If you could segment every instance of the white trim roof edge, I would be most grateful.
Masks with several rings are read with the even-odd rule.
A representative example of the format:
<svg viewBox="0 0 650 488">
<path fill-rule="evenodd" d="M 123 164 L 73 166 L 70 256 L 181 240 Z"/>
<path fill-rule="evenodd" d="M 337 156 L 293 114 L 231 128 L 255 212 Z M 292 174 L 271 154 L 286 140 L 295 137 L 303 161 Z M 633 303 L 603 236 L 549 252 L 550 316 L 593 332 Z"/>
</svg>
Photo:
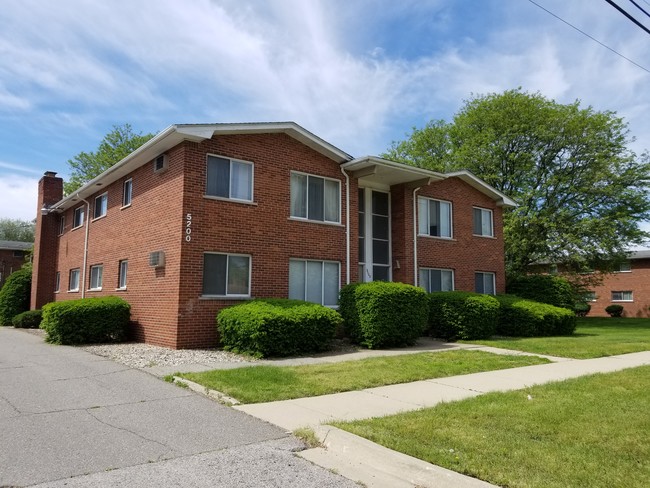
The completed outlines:
<svg viewBox="0 0 650 488">
<path fill-rule="evenodd" d="M 445 177 L 458 177 L 479 190 L 495 199 L 500 201 L 501 206 L 508 207 L 516 207 L 519 205 L 507 196 L 478 177 L 468 170 L 454 171 L 456 172 L 444 173 Z"/>
</svg>

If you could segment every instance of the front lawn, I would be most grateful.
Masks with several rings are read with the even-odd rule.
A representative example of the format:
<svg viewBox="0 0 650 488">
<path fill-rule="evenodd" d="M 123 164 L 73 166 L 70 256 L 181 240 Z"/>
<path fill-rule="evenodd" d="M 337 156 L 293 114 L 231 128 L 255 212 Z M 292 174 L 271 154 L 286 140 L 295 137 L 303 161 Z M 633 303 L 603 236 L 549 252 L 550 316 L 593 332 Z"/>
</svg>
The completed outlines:
<svg viewBox="0 0 650 488">
<path fill-rule="evenodd" d="M 610 318 L 587 317 L 578 319 L 578 327 L 572 336 L 526 338 L 503 338 L 488 340 L 466 341 L 461 342 L 491 346 L 540 354 L 581 359 L 594 358 L 650 350 L 650 318 Z"/>
<path fill-rule="evenodd" d="M 285 367 L 269 366 L 257 366 L 240 368 L 229 370 L 217 370 L 200 373 L 185 373 L 177 375 L 237 399 L 243 403 L 256 403 L 314 396 L 428 379 L 547 363 L 547 360 L 532 356 L 506 356 L 477 351 L 458 350 L 433 353 L 424 353 L 370 358 L 362 360 L 327 364 Z"/>
<path fill-rule="evenodd" d="M 390 448 L 435 464 L 500 486 L 533 488 L 598 487 L 646 487 L 650 478 L 650 422 L 648 392 L 650 388 L 650 365 L 614 373 L 594 375 L 505 393 L 493 393 L 457 402 L 442 404 L 433 408 L 381 418 L 334 424 L 338 427 Z"/>
</svg>

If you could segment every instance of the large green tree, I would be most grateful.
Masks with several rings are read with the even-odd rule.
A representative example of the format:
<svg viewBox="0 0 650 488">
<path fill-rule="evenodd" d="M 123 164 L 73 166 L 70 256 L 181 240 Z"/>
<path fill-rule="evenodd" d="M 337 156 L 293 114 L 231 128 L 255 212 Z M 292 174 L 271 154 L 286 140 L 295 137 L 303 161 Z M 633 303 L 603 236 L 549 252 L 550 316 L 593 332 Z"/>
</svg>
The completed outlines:
<svg viewBox="0 0 650 488">
<path fill-rule="evenodd" d="M 125 124 L 120 126 L 113 126 L 113 130 L 105 135 L 95 152 L 82 152 L 67 161 L 71 171 L 69 181 L 64 183 L 64 191 L 68 195 L 118 162 L 152 138 L 153 134 L 134 133 L 130 124 Z"/>
<path fill-rule="evenodd" d="M 467 100 L 451 122 L 435 121 L 420 129 L 414 129 L 407 140 L 393 143 L 384 157 L 438 171 L 468 169 L 491 185 L 517 201 L 519 207 L 505 212 L 504 225 L 507 270 L 511 273 L 523 272 L 531 263 L 548 261 L 562 263 L 573 269 L 597 266 L 623 258 L 630 245 L 641 243 L 650 236 L 639 228 L 639 223 L 650 218 L 649 180 L 650 176 L 650 158 L 647 152 L 639 156 L 628 147 L 632 141 L 626 122 L 613 112 L 582 108 L 579 101 L 562 105 L 537 93 L 530 93 L 517 89 L 498 94 L 479 95 Z"/>
<path fill-rule="evenodd" d="M 18 219 L 12 219 L 4 218 L 0 220 L 0 240 L 30 242 L 34 242 L 35 225 L 34 221 L 26 221 Z"/>
</svg>

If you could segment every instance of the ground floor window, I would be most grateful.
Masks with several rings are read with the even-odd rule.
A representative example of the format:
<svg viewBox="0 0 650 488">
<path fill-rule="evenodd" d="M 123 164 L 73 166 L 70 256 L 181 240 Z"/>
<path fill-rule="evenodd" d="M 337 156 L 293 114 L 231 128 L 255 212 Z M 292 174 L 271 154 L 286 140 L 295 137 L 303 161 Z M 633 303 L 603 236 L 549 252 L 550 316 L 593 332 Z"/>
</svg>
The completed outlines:
<svg viewBox="0 0 650 488">
<path fill-rule="evenodd" d="M 419 273 L 419 285 L 428 292 L 450 291 L 454 291 L 454 271 L 449 269 L 420 268 Z"/>
<path fill-rule="evenodd" d="M 633 301 L 633 292 L 631 291 L 612 291 L 611 294 L 611 300 L 614 301 Z"/>
<path fill-rule="evenodd" d="M 55 292 L 59 292 L 60 290 L 60 273 L 61 272 L 57 271 L 55 277 Z"/>
<path fill-rule="evenodd" d="M 69 286 L 68 291 L 75 292 L 75 291 L 79 291 L 79 282 L 80 272 L 79 268 L 75 268 L 77 269 L 71 269 L 69 275 Z"/>
<path fill-rule="evenodd" d="M 216 253 L 208 252 L 204 254 L 203 279 L 203 296 L 236 296 L 245 297 L 250 296 L 251 257 L 247 255 Z"/>
<path fill-rule="evenodd" d="M 103 265 L 95 265 L 90 267 L 90 285 L 89 290 L 102 290 L 103 272 Z"/>
<path fill-rule="evenodd" d="M 126 289 L 127 285 L 128 260 L 123 260 L 119 262 L 118 288 L 119 289 Z"/>
<path fill-rule="evenodd" d="M 309 301 L 327 306 L 336 306 L 338 303 L 338 297 L 340 285 L 340 266 L 339 262 L 325 261 L 305 260 L 291 259 L 289 263 L 289 298 Z"/>
<path fill-rule="evenodd" d="M 475 272 L 475 291 L 478 293 L 488 294 L 495 295 L 495 274 L 490 272 Z"/>
</svg>

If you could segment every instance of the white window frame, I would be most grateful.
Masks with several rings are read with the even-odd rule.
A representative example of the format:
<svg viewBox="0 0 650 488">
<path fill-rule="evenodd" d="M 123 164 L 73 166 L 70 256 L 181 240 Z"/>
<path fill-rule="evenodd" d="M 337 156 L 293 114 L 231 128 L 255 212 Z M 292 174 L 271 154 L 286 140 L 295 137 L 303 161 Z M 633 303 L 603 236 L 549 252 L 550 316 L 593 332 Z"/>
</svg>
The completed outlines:
<svg viewBox="0 0 650 488">
<path fill-rule="evenodd" d="M 254 198 L 254 176 L 255 170 L 254 163 L 250 161 L 246 161 L 215 154 L 206 154 L 206 169 L 205 196 L 206 198 L 239 202 L 252 203 Z M 217 158 L 229 161 L 229 173 L 228 196 L 215 195 L 208 193 L 208 177 L 210 162 L 210 158 Z M 237 198 L 232 196 L 233 191 L 232 187 L 233 183 L 233 163 L 247 165 L 251 167 L 249 184 L 250 186 L 250 199 Z"/>
<path fill-rule="evenodd" d="M 492 280 L 492 287 L 493 293 L 487 293 L 483 291 L 474 290 L 478 293 L 488 294 L 495 295 L 496 293 L 496 273 L 492 272 L 480 271 L 476 271 L 475 274 L 475 281 L 476 283 L 476 278 L 479 274 L 483 275 L 483 290 L 485 290 L 485 281 L 486 277 L 491 276 Z"/>
<path fill-rule="evenodd" d="M 93 213 L 93 221 L 98 219 L 106 216 L 108 208 L 108 194 L 109 193 L 105 192 L 100 195 L 94 198 Z M 97 209 L 98 199 L 101 203 L 101 211 L 104 212 L 97 216 Z"/>
<path fill-rule="evenodd" d="M 454 239 L 453 210 L 453 203 L 450 201 L 427 197 L 419 196 L 418 199 L 418 236 L 430 237 L 440 239 Z M 431 225 L 430 210 L 430 201 L 441 203 L 449 206 L 449 235 L 433 235 L 430 232 Z M 422 232 L 423 222 L 424 218 L 426 225 L 426 232 Z M 422 203 L 425 203 L 425 211 L 423 212 Z M 440 224 L 438 228 L 440 234 Z"/>
<path fill-rule="evenodd" d="M 422 284 L 421 275 L 422 272 L 427 272 L 429 276 L 428 279 L 429 284 L 431 284 L 431 271 L 439 271 L 451 274 L 451 290 L 440 290 L 443 291 L 455 291 L 455 273 L 453 269 L 438 268 L 420 267 L 418 275 L 418 281 L 420 282 L 417 284 L 428 292 L 432 292 L 430 285 L 429 289 L 425 288 Z"/>
<path fill-rule="evenodd" d="M 252 256 L 249 254 L 225 253 L 221 252 L 210 252 L 203 252 L 202 289 L 202 297 L 207 298 L 251 298 L 252 278 Z M 226 256 L 225 285 L 225 294 L 206 294 L 204 289 L 205 285 L 205 255 L 217 255 Z M 228 276 L 231 257 L 244 257 L 248 259 L 248 288 L 247 293 L 243 294 L 231 293 L 228 292 Z"/>
<path fill-rule="evenodd" d="M 123 182 L 123 191 L 122 204 L 122 208 L 126 208 L 131 206 L 132 202 L 133 179 L 129 178 Z M 128 192 L 127 190 L 128 187 Z M 128 200 L 127 198 L 128 195 Z"/>
<path fill-rule="evenodd" d="M 338 302 L 333 304 L 325 304 L 325 264 L 335 264 L 337 267 L 337 298 L 339 294 L 341 286 L 341 267 L 340 262 L 337 261 L 327 260 L 305 259 L 295 258 L 290 258 L 289 265 L 293 262 L 296 263 L 304 263 L 305 267 L 304 286 L 302 298 L 295 297 L 291 297 L 290 292 L 288 296 L 290 298 L 302 300 L 306 301 L 308 283 L 306 274 L 307 272 L 307 263 L 319 263 L 321 266 L 321 274 L 320 293 L 321 297 L 319 302 L 310 302 L 313 303 L 317 303 L 332 308 L 338 308 Z M 289 271 L 289 279 L 291 278 L 291 274 Z M 292 288 L 289 285 L 289 290 Z"/>
<path fill-rule="evenodd" d="M 80 288 L 79 289 L 80 283 L 80 268 L 74 268 L 69 270 L 69 284 L 68 291 L 71 292 L 78 292 Z M 73 275 L 76 276 L 76 285 L 73 289 L 72 287 L 73 281 L 72 279 Z"/>
<path fill-rule="evenodd" d="M 617 272 L 623 273 L 627 273 L 632 272 L 632 268 L 631 261 L 627 261 L 620 263 Z"/>
<path fill-rule="evenodd" d="M 60 271 L 56 271 L 55 278 L 55 287 L 54 291 L 55 293 L 59 293 L 60 291 Z"/>
<path fill-rule="evenodd" d="M 585 293 L 584 297 L 585 301 L 592 302 L 596 302 L 598 297 L 594 291 L 589 291 Z"/>
<path fill-rule="evenodd" d="M 59 224 L 58 235 L 59 236 L 63 235 L 65 231 L 65 215 L 61 215 L 59 220 Z"/>
<path fill-rule="evenodd" d="M 612 291 L 611 294 L 611 301 L 614 302 L 632 302 L 634 301 L 633 292 L 632 290 L 624 290 L 622 291 Z M 628 299 L 626 295 L 630 297 Z M 618 294 L 618 297 L 615 296 Z"/>
<path fill-rule="evenodd" d="M 72 230 L 82 227 L 84 225 L 85 215 L 85 207 L 86 206 L 82 205 L 80 206 L 75 208 L 73 212 L 73 225 Z M 79 222 L 77 225 L 77 220 L 79 220 Z M 80 216 L 79 219 L 76 217 Z"/>
<path fill-rule="evenodd" d="M 493 210 L 474 206 L 472 214 L 473 218 L 472 225 L 472 231 L 474 236 L 483 237 L 494 237 L 494 225 Z M 481 227 L 481 233 L 475 233 L 476 221 L 476 210 L 480 211 L 481 219 L 480 225 Z M 489 234 L 484 233 L 484 220 L 486 214 L 489 215 L 490 230 Z"/>
<path fill-rule="evenodd" d="M 103 283 L 103 265 L 92 265 L 90 268 L 89 286 L 88 291 L 101 291 Z"/>
<path fill-rule="evenodd" d="M 118 285 L 117 290 L 127 290 L 128 266 L 128 260 L 124 260 L 120 260 L 118 264 Z"/>
<path fill-rule="evenodd" d="M 335 178 L 326 177 L 298 171 L 290 171 L 290 218 L 292 219 L 317 223 L 332 224 L 341 224 L 341 213 L 342 209 L 341 200 L 341 181 Z M 325 188 L 325 181 L 330 181 L 336 183 L 337 187 L 337 213 L 336 220 L 330 220 L 326 219 L 326 213 L 325 209 L 327 208 L 326 199 L 326 193 L 324 189 L 323 194 L 323 220 L 317 219 L 309 218 L 310 213 L 309 208 L 309 178 L 313 178 L 323 180 L 323 188 Z M 303 176 L 306 177 L 305 202 L 305 215 L 295 215 L 292 203 L 294 194 L 293 175 Z"/>
</svg>

